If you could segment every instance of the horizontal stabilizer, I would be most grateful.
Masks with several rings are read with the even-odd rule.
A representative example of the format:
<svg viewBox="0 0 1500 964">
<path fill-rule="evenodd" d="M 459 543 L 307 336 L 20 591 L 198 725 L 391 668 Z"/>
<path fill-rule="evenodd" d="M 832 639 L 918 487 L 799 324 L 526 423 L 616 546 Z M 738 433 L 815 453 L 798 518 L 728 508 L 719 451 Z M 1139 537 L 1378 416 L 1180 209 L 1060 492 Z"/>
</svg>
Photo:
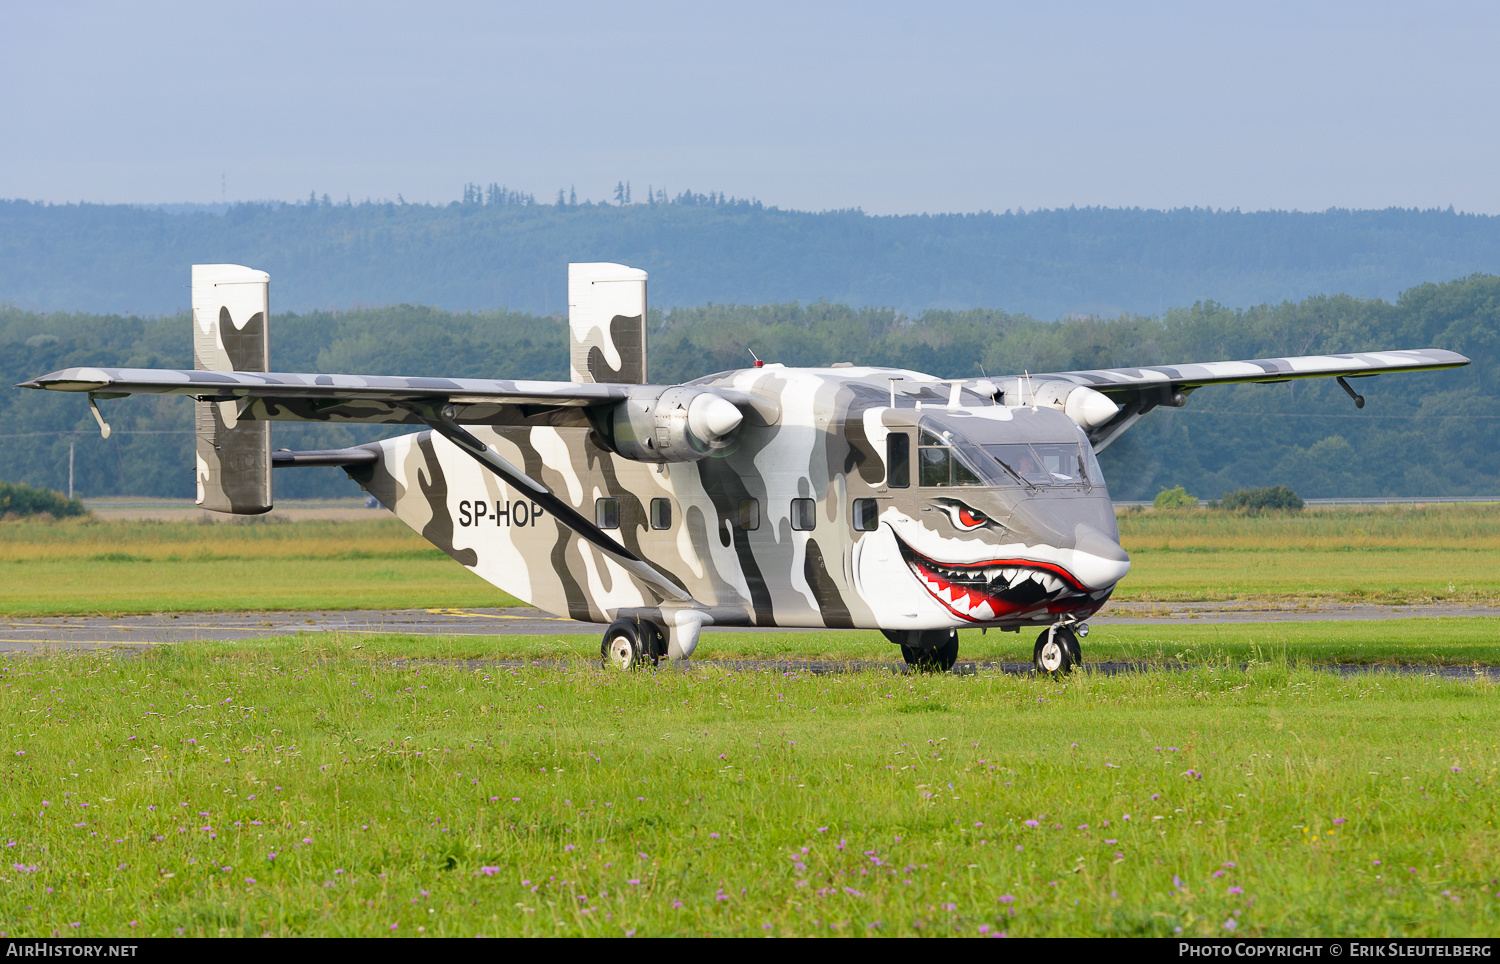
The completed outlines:
<svg viewBox="0 0 1500 964">
<path fill-rule="evenodd" d="M 369 448 L 354 447 L 330 450 L 306 450 L 302 451 L 280 450 L 272 453 L 271 463 L 274 468 L 289 467 L 303 467 L 368 465 L 377 462 L 380 457 L 378 452 Z"/>
</svg>

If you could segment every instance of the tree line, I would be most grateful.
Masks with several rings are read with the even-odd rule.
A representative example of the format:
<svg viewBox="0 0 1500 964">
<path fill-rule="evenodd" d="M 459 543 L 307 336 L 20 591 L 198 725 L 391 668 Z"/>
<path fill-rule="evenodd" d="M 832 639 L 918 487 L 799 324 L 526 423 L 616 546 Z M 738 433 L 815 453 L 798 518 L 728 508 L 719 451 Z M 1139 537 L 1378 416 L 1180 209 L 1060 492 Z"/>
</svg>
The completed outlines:
<svg viewBox="0 0 1500 964">
<path fill-rule="evenodd" d="M 651 380 L 669 384 L 748 365 L 752 355 L 798 367 L 847 362 L 908 368 L 951 377 L 1436 346 L 1468 354 L 1475 363 L 1456 371 L 1384 376 L 1359 383 L 1368 405 L 1359 411 L 1331 380 L 1205 388 L 1179 410 L 1156 409 L 1100 457 L 1115 499 L 1146 499 L 1177 484 L 1207 498 L 1238 489 L 1288 485 L 1304 497 L 1500 495 L 1500 409 L 1497 405 L 1496 349 L 1500 336 L 1500 276 L 1478 275 L 1456 281 L 1416 285 L 1392 302 L 1337 294 L 1238 310 L 1207 301 L 1161 314 L 1048 321 L 996 309 L 904 311 L 828 302 L 652 309 L 648 322 Z M 558 317 L 515 311 L 451 312 L 431 307 L 400 305 L 338 312 L 275 313 L 270 328 L 272 367 L 278 370 L 511 378 L 565 379 L 567 370 L 566 323 Z M 183 398 L 143 397 L 102 403 L 116 432 L 102 441 L 81 397 L 8 389 L 0 393 L 0 479 L 65 490 L 69 442 L 75 443 L 77 490 L 81 495 L 127 494 L 193 495 L 192 405 Z M 191 368 L 190 320 L 186 313 L 164 317 L 31 312 L 0 306 L 0 375 L 7 385 L 73 365 Z M 373 426 L 278 425 L 272 429 L 277 448 L 336 447 L 407 431 Z M 357 494 L 337 469 L 279 471 L 276 490 L 283 499 Z"/>
</svg>

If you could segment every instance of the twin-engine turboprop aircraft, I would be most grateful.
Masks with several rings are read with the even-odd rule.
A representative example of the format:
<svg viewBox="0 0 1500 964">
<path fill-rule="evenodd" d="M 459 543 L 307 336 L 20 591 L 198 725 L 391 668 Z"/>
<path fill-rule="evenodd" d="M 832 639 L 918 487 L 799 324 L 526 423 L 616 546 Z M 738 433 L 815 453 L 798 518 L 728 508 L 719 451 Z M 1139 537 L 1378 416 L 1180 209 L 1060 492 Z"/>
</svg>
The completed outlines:
<svg viewBox="0 0 1500 964">
<path fill-rule="evenodd" d="M 621 668 L 693 654 L 704 625 L 880 629 L 913 665 L 949 669 L 957 658 L 957 627 L 1043 628 L 1032 653 L 1038 671 L 1063 672 L 1080 661 L 1078 638 L 1129 569 L 1096 454 L 1155 406 L 1182 406 L 1191 392 L 1205 385 L 1334 376 L 1362 408 L 1346 378 L 1457 367 L 1469 359 L 1445 350 L 1425 349 L 966 379 L 942 379 L 909 370 L 850 366 L 798 369 L 763 363 L 677 385 L 652 385 L 646 377 L 646 273 L 614 263 L 569 265 L 570 382 L 273 373 L 268 370 L 268 274 L 232 264 L 192 268 L 195 371 L 75 368 L 38 377 L 20 387 L 85 393 L 106 437 L 109 429 L 95 401 L 142 393 L 190 395 L 196 399 L 198 503 L 208 510 L 254 515 L 272 508 L 272 466 L 336 465 L 431 542 L 490 583 L 546 611 L 609 625 L 600 648 L 606 661 Z M 272 452 L 268 423 L 275 420 L 409 424 L 427 428 L 395 439 L 334 451 Z"/>
</svg>

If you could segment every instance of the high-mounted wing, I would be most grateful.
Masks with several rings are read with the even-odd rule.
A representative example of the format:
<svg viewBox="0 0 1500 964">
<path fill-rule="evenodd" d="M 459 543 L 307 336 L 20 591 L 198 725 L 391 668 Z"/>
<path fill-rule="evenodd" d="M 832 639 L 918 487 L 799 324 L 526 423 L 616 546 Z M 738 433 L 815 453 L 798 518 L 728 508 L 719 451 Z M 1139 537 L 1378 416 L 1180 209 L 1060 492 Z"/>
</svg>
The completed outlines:
<svg viewBox="0 0 1500 964">
<path fill-rule="evenodd" d="M 669 429 L 679 421 L 695 431 L 731 432 L 741 419 L 737 407 L 754 405 L 748 393 L 714 389 L 684 390 L 645 384 L 645 272 L 614 264 L 570 265 L 569 290 L 573 382 L 289 373 L 267 372 L 268 274 L 238 265 L 197 265 L 193 267 L 194 370 L 75 368 L 54 372 L 22 383 L 16 387 L 84 393 L 105 437 L 111 434 L 96 400 L 140 394 L 191 395 L 197 402 L 199 504 L 214 510 L 254 515 L 271 509 L 271 466 L 311 465 L 362 466 L 379 458 L 373 447 L 303 452 L 271 452 L 267 421 L 355 422 L 424 425 L 456 445 L 504 482 L 521 490 L 555 519 L 607 554 L 664 600 L 698 605 L 673 579 L 634 553 L 460 425 L 592 425 L 601 418 L 610 434 L 622 408 L 651 421 L 658 408 Z M 662 459 L 684 458 L 669 430 Z"/>
<path fill-rule="evenodd" d="M 660 394 L 660 387 L 620 384 L 595 384 L 542 381 L 228 371 L 74 368 L 48 374 L 22 383 L 18 387 L 85 393 L 102 399 L 137 394 L 188 395 L 201 401 L 238 402 L 238 419 L 265 420 L 423 424 L 409 406 L 437 401 L 453 406 L 453 420 L 473 424 L 516 424 L 545 410 L 575 409 L 622 400 L 638 393 Z"/>
<path fill-rule="evenodd" d="M 1433 348 L 1314 356 L 1306 356 L 1033 374 L 1007 380 L 1000 387 L 1007 404 L 1043 404 L 1068 411 L 1087 431 L 1096 451 L 1101 451 L 1148 411 L 1158 406 L 1181 407 L 1192 392 L 1206 385 L 1240 383 L 1278 383 L 1296 379 L 1334 377 L 1361 408 L 1364 400 L 1346 381 L 1391 372 L 1418 372 L 1466 366 L 1471 359 L 1451 351 Z"/>
<path fill-rule="evenodd" d="M 665 390 L 661 386 L 413 377 L 222 371 L 74 368 L 41 376 L 17 387 L 87 393 L 91 400 L 137 394 L 189 395 L 201 402 L 235 403 L 237 421 L 266 420 L 366 422 L 425 425 L 449 439 L 509 484 L 520 487 L 567 526 L 604 551 L 664 597 L 692 602 L 681 588 L 602 531 L 594 523 L 458 426 L 462 424 L 535 424 L 538 417 L 556 422 L 559 415 L 586 425 L 585 407 L 604 405 L 639 396 L 653 399 Z M 272 454 L 272 465 L 350 465 L 370 458 L 353 450 Z M 742 393 L 715 391 L 733 401 L 748 404 Z"/>
<path fill-rule="evenodd" d="M 426 424 L 412 406 L 443 405 L 448 418 L 456 423 L 493 425 L 588 424 L 585 409 L 632 399 L 657 399 L 673 386 L 656 385 L 296 373 L 141 369 L 74 368 L 53 372 L 19 384 L 15 387 L 90 394 L 91 398 L 107 399 L 136 394 L 187 395 L 204 402 L 235 403 L 238 420 L 354 422 L 385 424 Z M 721 397 L 740 408 L 764 407 L 766 401 L 733 389 L 714 387 L 696 391 Z"/>
</svg>

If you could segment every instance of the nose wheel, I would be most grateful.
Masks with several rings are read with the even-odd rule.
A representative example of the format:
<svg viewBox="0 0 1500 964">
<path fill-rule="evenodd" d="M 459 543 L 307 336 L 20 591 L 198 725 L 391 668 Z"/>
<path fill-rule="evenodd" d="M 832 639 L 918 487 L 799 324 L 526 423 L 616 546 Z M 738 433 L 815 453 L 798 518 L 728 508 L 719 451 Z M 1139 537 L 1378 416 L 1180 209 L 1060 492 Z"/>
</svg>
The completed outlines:
<svg viewBox="0 0 1500 964">
<path fill-rule="evenodd" d="M 1070 626 L 1054 625 L 1041 633 L 1034 647 L 1033 658 L 1034 668 L 1038 674 L 1064 676 L 1082 663 L 1081 650 L 1077 633 Z"/>
</svg>

